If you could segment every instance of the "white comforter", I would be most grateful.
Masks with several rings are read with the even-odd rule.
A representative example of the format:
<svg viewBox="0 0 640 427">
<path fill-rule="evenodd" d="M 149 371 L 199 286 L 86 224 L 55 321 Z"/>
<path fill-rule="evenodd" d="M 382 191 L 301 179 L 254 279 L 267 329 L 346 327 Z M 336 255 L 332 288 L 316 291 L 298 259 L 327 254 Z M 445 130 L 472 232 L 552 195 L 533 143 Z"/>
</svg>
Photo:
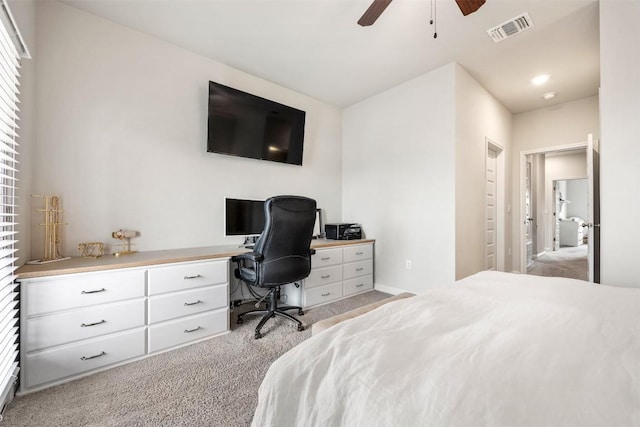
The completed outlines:
<svg viewBox="0 0 640 427">
<path fill-rule="evenodd" d="M 387 304 L 364 315 L 337 325 L 300 344 L 272 364 L 261 386 L 253 426 L 394 426 L 640 426 L 640 290 L 602 286 L 571 279 L 549 278 L 493 272 L 483 272 L 444 288 L 436 289 L 419 296 Z"/>
</svg>

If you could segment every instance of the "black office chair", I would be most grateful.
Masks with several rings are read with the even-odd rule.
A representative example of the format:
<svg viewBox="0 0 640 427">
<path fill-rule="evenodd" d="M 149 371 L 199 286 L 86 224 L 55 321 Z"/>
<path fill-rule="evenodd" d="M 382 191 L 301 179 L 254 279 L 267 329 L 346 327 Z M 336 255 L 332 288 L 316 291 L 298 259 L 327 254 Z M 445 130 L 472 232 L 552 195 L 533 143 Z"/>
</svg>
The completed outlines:
<svg viewBox="0 0 640 427">
<path fill-rule="evenodd" d="M 297 282 L 307 277 L 311 268 L 311 255 L 315 252 L 310 247 L 316 216 L 316 202 L 312 199 L 296 196 L 276 196 L 266 200 L 264 205 L 265 219 L 264 229 L 257 241 L 253 251 L 232 257 L 232 261 L 237 263 L 235 276 L 251 286 L 268 288 L 268 292 L 262 299 L 267 301 L 266 310 L 252 310 L 238 315 L 237 324 L 243 323 L 243 316 L 250 314 L 265 314 L 255 329 L 255 339 L 263 337 L 260 330 L 267 321 L 276 315 L 289 319 L 297 323 L 299 332 L 305 329 L 300 321 L 284 311 L 297 309 L 300 316 L 304 314 L 300 306 L 277 306 L 281 285 Z"/>
</svg>

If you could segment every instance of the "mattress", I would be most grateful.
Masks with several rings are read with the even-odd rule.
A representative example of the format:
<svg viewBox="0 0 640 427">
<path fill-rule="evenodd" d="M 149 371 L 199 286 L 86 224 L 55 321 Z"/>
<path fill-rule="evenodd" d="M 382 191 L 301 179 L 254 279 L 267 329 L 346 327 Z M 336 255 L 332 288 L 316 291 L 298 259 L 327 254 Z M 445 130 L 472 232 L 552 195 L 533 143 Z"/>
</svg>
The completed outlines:
<svg viewBox="0 0 640 427">
<path fill-rule="evenodd" d="M 564 425 L 587 426 L 640 426 L 640 290 L 591 284 L 573 279 L 540 277 L 496 272 L 482 272 L 453 284 L 434 289 L 416 297 L 393 302 L 332 327 L 295 347 L 271 365 L 259 390 L 259 401 L 253 420 L 253 426 L 535 426 Z"/>
</svg>

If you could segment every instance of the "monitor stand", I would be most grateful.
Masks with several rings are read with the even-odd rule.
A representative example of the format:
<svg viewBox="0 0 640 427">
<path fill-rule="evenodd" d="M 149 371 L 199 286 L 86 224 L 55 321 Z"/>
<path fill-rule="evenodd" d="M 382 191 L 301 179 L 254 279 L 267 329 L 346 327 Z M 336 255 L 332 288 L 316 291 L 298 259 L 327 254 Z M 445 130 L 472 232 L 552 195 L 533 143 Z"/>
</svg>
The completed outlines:
<svg viewBox="0 0 640 427">
<path fill-rule="evenodd" d="M 259 235 L 253 235 L 249 236 L 245 236 L 245 238 L 244 243 L 240 246 L 250 249 L 252 249 L 257 241 L 259 237 Z"/>
</svg>

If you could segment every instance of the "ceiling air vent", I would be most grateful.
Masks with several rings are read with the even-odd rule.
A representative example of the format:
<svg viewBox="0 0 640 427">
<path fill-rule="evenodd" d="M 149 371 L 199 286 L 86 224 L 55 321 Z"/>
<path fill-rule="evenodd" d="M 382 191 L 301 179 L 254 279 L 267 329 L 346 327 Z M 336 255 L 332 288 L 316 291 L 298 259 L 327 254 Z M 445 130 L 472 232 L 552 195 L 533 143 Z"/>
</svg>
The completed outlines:
<svg viewBox="0 0 640 427">
<path fill-rule="evenodd" d="M 487 30 L 488 34 L 495 43 L 500 42 L 517 34 L 532 27 L 533 23 L 529 15 L 526 12 L 521 15 L 505 22 L 491 29 Z"/>
</svg>

